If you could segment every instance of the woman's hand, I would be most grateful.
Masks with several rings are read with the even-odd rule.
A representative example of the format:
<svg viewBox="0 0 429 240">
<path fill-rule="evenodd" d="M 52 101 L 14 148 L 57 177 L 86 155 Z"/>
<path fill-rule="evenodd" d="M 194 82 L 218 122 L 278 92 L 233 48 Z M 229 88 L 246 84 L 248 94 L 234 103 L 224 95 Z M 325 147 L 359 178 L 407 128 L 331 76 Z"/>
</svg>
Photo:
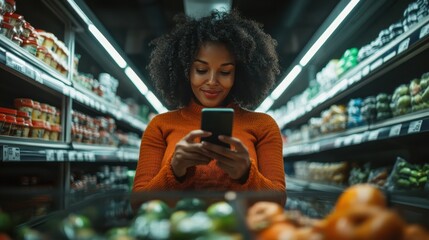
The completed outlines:
<svg viewBox="0 0 429 240">
<path fill-rule="evenodd" d="M 211 135 L 211 133 L 200 130 L 193 130 L 182 139 L 176 144 L 175 151 L 172 158 L 171 165 L 174 173 L 177 177 L 181 177 L 185 175 L 188 168 L 197 165 L 207 165 L 212 159 L 209 155 L 208 156 L 209 152 L 203 148 L 201 143 L 194 142 L 197 137 L 207 137 Z"/>
<path fill-rule="evenodd" d="M 205 142 L 202 143 L 203 148 L 207 149 L 210 157 L 217 160 L 217 165 L 227 173 L 231 178 L 236 180 L 240 179 L 249 173 L 250 167 L 250 159 L 249 154 L 247 149 L 242 142 L 238 139 L 233 137 L 223 136 L 219 136 L 220 140 L 233 146 L 233 150 L 228 148 Z"/>
</svg>

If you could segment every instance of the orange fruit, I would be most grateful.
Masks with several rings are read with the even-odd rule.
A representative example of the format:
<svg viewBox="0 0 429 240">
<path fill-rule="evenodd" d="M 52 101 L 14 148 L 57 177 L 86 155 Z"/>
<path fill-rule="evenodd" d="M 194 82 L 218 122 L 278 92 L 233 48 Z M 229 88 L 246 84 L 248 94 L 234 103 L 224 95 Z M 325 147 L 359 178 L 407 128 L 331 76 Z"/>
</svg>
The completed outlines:
<svg viewBox="0 0 429 240">
<path fill-rule="evenodd" d="M 359 205 L 366 205 L 382 207 L 386 207 L 387 205 L 386 199 L 382 191 L 376 187 L 372 185 L 368 184 L 356 184 L 346 189 L 340 196 L 336 203 L 334 211 L 344 211 Z"/>
</svg>

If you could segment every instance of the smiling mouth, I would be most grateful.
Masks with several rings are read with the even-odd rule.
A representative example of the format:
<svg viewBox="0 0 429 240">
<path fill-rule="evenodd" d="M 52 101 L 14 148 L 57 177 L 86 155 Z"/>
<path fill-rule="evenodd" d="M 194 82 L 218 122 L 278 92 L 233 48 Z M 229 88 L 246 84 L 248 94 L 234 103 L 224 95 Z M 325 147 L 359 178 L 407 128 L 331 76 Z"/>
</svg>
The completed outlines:
<svg viewBox="0 0 429 240">
<path fill-rule="evenodd" d="M 206 98 L 213 99 L 211 98 L 216 98 L 218 95 L 219 97 L 220 91 L 210 91 L 202 90 L 202 91 Z"/>
</svg>

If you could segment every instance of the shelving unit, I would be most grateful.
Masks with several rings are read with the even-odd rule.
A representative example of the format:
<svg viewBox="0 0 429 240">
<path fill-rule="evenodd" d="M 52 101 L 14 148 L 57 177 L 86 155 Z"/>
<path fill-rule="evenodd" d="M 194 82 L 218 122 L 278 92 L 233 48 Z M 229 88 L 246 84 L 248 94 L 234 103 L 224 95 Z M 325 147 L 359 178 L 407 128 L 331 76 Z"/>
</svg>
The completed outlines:
<svg viewBox="0 0 429 240">
<path fill-rule="evenodd" d="M 335 185 L 294 178 L 292 165 L 298 161 L 325 163 L 345 162 L 359 164 L 370 163 L 376 165 L 386 164 L 393 166 L 397 156 L 404 156 L 411 162 L 420 162 L 429 156 L 426 145 L 429 134 L 429 108 L 384 120 L 367 123 L 363 125 L 347 129 L 343 131 L 333 132 L 312 137 L 304 137 L 300 140 L 283 145 L 283 154 L 286 167 L 291 173 L 286 178 L 288 191 L 295 193 L 305 192 L 309 195 L 322 195 L 335 201 L 348 185 Z M 396 87 L 402 84 L 409 84 L 412 79 L 419 78 L 424 72 L 429 72 L 429 68 L 423 65 L 429 54 L 429 16 L 425 16 L 417 23 L 339 77 L 335 84 L 325 92 L 321 92 L 302 106 L 282 116 L 278 115 L 276 120 L 281 130 L 294 129 L 298 131 L 303 125 L 308 123 L 311 118 L 320 116 L 322 111 L 335 104 L 347 105 L 350 99 L 377 95 L 379 93 L 392 93 Z M 362 4 L 350 18 L 356 21 L 348 20 L 339 32 L 325 43 L 326 49 L 315 55 L 314 63 L 309 63 L 314 68 L 322 69 L 330 59 L 338 58 L 341 51 L 353 47 L 360 47 L 371 42 L 375 38 L 374 34 L 379 32 L 395 22 L 402 19 L 402 15 L 391 16 L 389 11 L 402 14 L 406 7 L 412 1 L 397 3 L 382 1 L 372 9 L 366 2 L 358 3 Z M 422 216 L 428 213 L 427 190 L 387 191 L 385 187 L 390 203 L 412 222 L 424 222 Z M 316 76 L 306 73 L 305 68 L 296 81 L 304 85 Z M 296 85 L 289 88 L 283 95 L 291 99 L 297 92 Z M 360 26 L 366 26 L 366 30 L 356 29 Z M 355 30 L 353 35 L 351 28 Z M 355 23 L 357 27 L 351 25 Z"/>
<path fill-rule="evenodd" d="M 45 221 L 44 214 L 50 214 L 67 208 L 76 203 L 68 200 L 71 189 L 70 182 L 74 164 L 79 163 L 92 164 L 91 171 L 105 165 L 114 166 L 125 166 L 129 169 L 134 169 L 138 159 L 140 149 L 136 146 L 121 145 L 116 146 L 78 143 L 72 140 L 72 111 L 82 111 L 91 116 L 100 116 L 115 119 L 118 129 L 141 136 L 146 127 L 146 122 L 138 116 L 132 115 L 118 106 L 97 95 L 73 81 L 71 70 L 66 74 L 61 74 L 4 36 L 0 34 L 0 76 L 2 80 L 0 84 L 0 107 L 12 108 L 13 98 L 32 98 L 54 106 L 61 111 L 61 125 L 62 131 L 59 141 L 53 141 L 0 135 L 0 170 L 1 185 L 0 198 L 0 206 L 10 206 L 3 202 L 15 198 L 20 199 L 24 196 L 32 197 L 37 196 L 48 196 L 52 201 L 48 207 L 36 207 L 44 210 L 34 216 L 28 216 L 21 221 L 26 221 L 34 218 L 30 223 L 39 223 Z M 76 14 L 71 8 L 66 1 L 45 0 L 33 2 L 17 2 L 17 9 L 16 13 L 21 14 L 36 28 L 41 28 L 47 31 L 51 31 L 58 37 L 64 40 L 65 45 L 71 50 L 68 60 L 71 68 L 75 52 L 75 44 L 82 40 L 84 46 L 91 39 Z M 99 65 L 106 68 L 98 69 L 113 75 L 119 73 L 115 78 L 131 89 L 128 94 L 133 95 L 139 90 L 130 87 L 129 79 L 125 77 L 125 73 L 114 68 L 113 59 L 107 56 L 102 47 L 92 44 L 92 50 L 103 57 L 98 59 Z M 93 53 L 79 52 L 84 58 L 89 56 Z M 34 178 L 34 183 L 27 183 L 24 178 Z M 40 169 L 32 174 L 28 168 Z M 36 182 L 41 179 L 50 179 L 45 183 Z M 11 209 L 19 211 L 16 207 L 13 203 Z M 32 10 L 37 6 L 39 14 Z M 47 175 L 42 168 L 51 173 Z M 108 191 L 118 191 L 118 189 L 109 189 Z M 11 176 L 6 170 L 15 174 Z"/>
</svg>

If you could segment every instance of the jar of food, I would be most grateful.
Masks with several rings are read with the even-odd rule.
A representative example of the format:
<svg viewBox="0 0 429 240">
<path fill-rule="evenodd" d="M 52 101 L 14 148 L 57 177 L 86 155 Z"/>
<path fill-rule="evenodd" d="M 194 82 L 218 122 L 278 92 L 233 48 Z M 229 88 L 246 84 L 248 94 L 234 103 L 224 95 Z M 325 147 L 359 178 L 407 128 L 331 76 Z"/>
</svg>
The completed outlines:
<svg viewBox="0 0 429 240">
<path fill-rule="evenodd" d="M 16 10 L 16 5 L 15 0 L 6 0 L 5 8 L 5 12 L 8 13 L 14 13 Z"/>
<path fill-rule="evenodd" d="M 47 110 L 48 110 L 47 112 L 46 121 L 50 123 L 50 124 L 54 124 L 55 122 L 55 116 L 56 108 L 52 106 L 48 105 L 47 106 Z"/>
<path fill-rule="evenodd" d="M 4 135 L 9 136 L 14 134 L 16 130 L 16 117 L 10 115 L 6 115 L 5 113 L 5 121 L 3 125 L 3 127 L 0 133 L 0 135 Z"/>
<path fill-rule="evenodd" d="M 40 139 L 42 139 L 44 135 L 45 129 L 45 122 L 41 120 L 34 120 L 33 118 L 32 123 L 31 134 L 31 138 Z"/>
<path fill-rule="evenodd" d="M 37 101 L 33 101 L 33 105 L 32 120 L 42 120 L 41 115 L 42 115 L 41 110 L 41 106 L 39 102 Z"/>
<path fill-rule="evenodd" d="M 47 55 L 47 50 L 46 48 L 42 46 L 38 46 L 36 50 L 36 57 L 42 61 L 45 61 L 46 53 Z"/>
<path fill-rule="evenodd" d="M 54 53 L 56 52 L 57 48 L 56 44 L 55 43 L 57 39 L 54 34 L 46 32 L 42 30 L 35 30 L 39 32 L 39 36 L 43 38 L 42 46 L 46 47 L 46 48 Z"/>
<path fill-rule="evenodd" d="M 30 134 L 30 132 L 32 128 L 32 120 L 30 119 L 26 120 L 25 119 L 24 128 L 22 133 L 22 137 L 28 138 Z"/>
<path fill-rule="evenodd" d="M 0 0 L 0 15 L 1 15 L 5 14 L 5 10 L 6 4 L 5 0 Z"/>
<path fill-rule="evenodd" d="M 17 110 L 8 108 L 4 108 L 0 107 L 0 113 L 3 114 L 10 116 L 11 116 L 15 117 L 17 114 Z"/>
<path fill-rule="evenodd" d="M 17 32 L 15 26 L 6 22 L 2 22 L 1 25 L 1 34 L 5 36 L 9 39 L 12 40 L 13 36 L 17 34 Z"/>
<path fill-rule="evenodd" d="M 45 121 L 45 130 L 43 134 L 43 139 L 46 140 L 50 140 L 51 128 L 51 127 L 50 123 Z"/>
<path fill-rule="evenodd" d="M 53 61 L 52 55 L 48 49 L 45 53 L 45 56 L 43 60 L 48 66 L 50 66 L 52 61 Z"/>
<path fill-rule="evenodd" d="M 6 115 L 4 114 L 0 114 L 0 133 L 1 133 L 6 120 Z"/>
<path fill-rule="evenodd" d="M 24 40 L 21 46 L 30 53 L 35 56 L 37 56 L 37 52 L 38 48 L 37 42 L 33 39 L 28 39 Z"/>
<path fill-rule="evenodd" d="M 82 134 L 82 128 L 78 127 L 80 126 L 74 125 L 72 127 L 72 136 L 73 142 L 80 143 L 82 142 L 83 135 Z"/>
<path fill-rule="evenodd" d="M 21 46 L 23 42 L 23 41 L 18 35 L 14 35 L 11 40 L 13 41 L 11 42 L 13 42 L 19 46 Z"/>
<path fill-rule="evenodd" d="M 83 137 L 82 142 L 88 144 L 92 144 L 93 142 L 93 136 L 92 131 L 91 131 L 88 129 L 84 129 L 83 132 Z"/>
<path fill-rule="evenodd" d="M 41 105 L 40 103 L 41 109 L 41 115 L 40 119 L 44 121 L 47 121 L 47 116 L 49 111 L 48 109 L 48 105 L 43 103 Z"/>
<path fill-rule="evenodd" d="M 59 138 L 61 133 L 61 129 L 60 125 L 56 124 L 52 124 L 51 126 L 50 139 L 52 141 L 59 141 Z"/>
<path fill-rule="evenodd" d="M 19 111 L 26 112 L 30 118 L 31 118 L 34 106 L 33 100 L 32 99 L 22 98 L 17 98 L 15 99 L 14 100 L 14 105 Z"/>
<path fill-rule="evenodd" d="M 52 58 L 50 64 L 50 66 L 54 69 L 56 69 L 58 65 L 58 58 L 56 54 L 54 53 L 53 52 L 51 56 Z"/>
<path fill-rule="evenodd" d="M 23 25 L 23 30 L 21 35 L 26 38 L 32 37 L 31 36 L 32 32 L 35 31 L 34 27 L 32 26 L 31 25 L 29 22 L 25 21 Z"/>
<path fill-rule="evenodd" d="M 55 108 L 55 119 L 54 123 L 59 124 L 60 126 L 61 122 L 61 114 L 60 110 L 59 110 Z"/>
<path fill-rule="evenodd" d="M 22 137 L 23 135 L 24 128 L 26 123 L 25 122 L 24 118 L 20 117 L 16 117 L 16 121 L 15 130 L 13 131 L 11 131 L 12 136 L 18 137 Z"/>
<path fill-rule="evenodd" d="M 25 21 L 23 16 L 18 14 L 12 13 L 7 13 L 3 15 L 4 21 L 5 22 L 11 23 L 10 24 L 15 26 L 17 31 L 18 36 L 20 36 L 23 31 L 23 26 Z"/>
</svg>

